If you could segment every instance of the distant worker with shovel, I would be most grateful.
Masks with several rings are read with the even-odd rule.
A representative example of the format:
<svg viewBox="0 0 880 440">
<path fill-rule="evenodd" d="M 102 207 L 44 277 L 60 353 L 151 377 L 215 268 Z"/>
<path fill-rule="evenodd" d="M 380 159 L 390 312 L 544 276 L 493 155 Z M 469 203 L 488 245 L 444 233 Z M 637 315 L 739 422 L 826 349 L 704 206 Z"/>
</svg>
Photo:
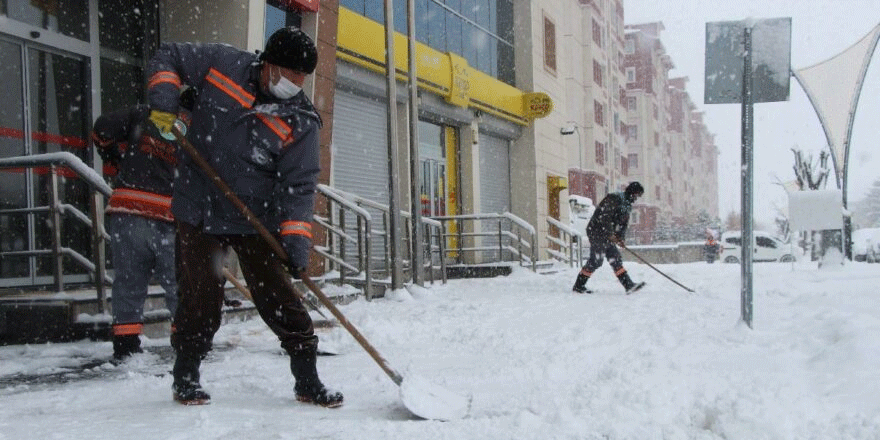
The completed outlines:
<svg viewBox="0 0 880 440">
<path fill-rule="evenodd" d="M 319 130 L 322 124 L 316 109 L 301 88 L 306 77 L 316 69 L 318 57 L 314 41 L 297 27 L 283 27 L 271 35 L 264 51 L 258 55 L 220 44 L 163 43 L 148 64 L 150 119 L 164 133 L 171 132 L 176 118 L 179 88 L 185 84 L 200 90 L 186 137 L 255 216 L 280 239 L 290 265 L 286 267 L 245 216 L 196 164 L 193 155 L 183 154 L 173 190 L 172 209 L 177 225 L 179 304 L 170 341 L 176 353 L 172 387 L 174 400 L 184 404 L 209 404 L 210 397 L 200 384 L 199 365 L 211 348 L 213 336 L 220 327 L 225 279 L 222 270 L 224 248 L 232 248 L 238 255 L 241 268 L 260 316 L 281 341 L 281 346 L 290 356 L 297 400 L 327 407 L 340 407 L 344 395 L 325 388 L 316 371 L 317 337 L 310 317 L 301 300 L 288 287 L 289 273 L 297 276 L 307 270 L 311 240 L 311 225 L 319 165 Z"/>
<path fill-rule="evenodd" d="M 590 243 L 590 258 L 582 268 L 572 289 L 577 293 L 593 293 L 585 285 L 595 270 L 603 264 L 603 256 L 607 258 L 616 275 L 628 294 L 641 289 L 645 284 L 644 282 L 634 283 L 623 266 L 621 254 L 616 245 L 623 244 L 630 217 L 632 206 L 638 198 L 642 196 L 645 191 L 639 182 L 631 182 L 622 193 L 610 193 L 600 202 L 587 226 L 586 232 Z"/>
</svg>

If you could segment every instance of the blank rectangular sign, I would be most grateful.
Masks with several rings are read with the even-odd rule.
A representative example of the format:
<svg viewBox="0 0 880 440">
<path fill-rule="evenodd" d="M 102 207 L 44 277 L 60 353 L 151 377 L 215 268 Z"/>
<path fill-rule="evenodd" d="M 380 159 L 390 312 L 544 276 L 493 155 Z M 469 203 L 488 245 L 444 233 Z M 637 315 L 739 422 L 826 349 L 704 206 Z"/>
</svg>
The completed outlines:
<svg viewBox="0 0 880 440">
<path fill-rule="evenodd" d="M 709 104 L 738 103 L 742 102 L 742 81 L 744 62 L 744 30 L 749 25 L 752 29 L 752 98 L 753 103 L 787 101 L 789 96 L 791 32 L 791 18 L 764 19 L 706 23 L 706 38 L 704 103 Z"/>
<path fill-rule="evenodd" d="M 841 190 L 811 190 L 809 191 L 793 191 L 788 193 L 789 199 L 789 220 L 791 230 L 805 231 L 841 229 L 843 225 L 842 194 Z"/>
</svg>

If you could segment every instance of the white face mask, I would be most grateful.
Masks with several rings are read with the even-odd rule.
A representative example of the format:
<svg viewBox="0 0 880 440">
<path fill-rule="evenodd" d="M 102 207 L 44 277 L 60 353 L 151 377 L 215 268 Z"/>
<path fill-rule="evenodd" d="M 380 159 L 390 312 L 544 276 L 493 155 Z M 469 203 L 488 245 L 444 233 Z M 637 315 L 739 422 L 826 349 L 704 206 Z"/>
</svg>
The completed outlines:
<svg viewBox="0 0 880 440">
<path fill-rule="evenodd" d="M 291 98 L 300 92 L 302 89 L 281 74 L 280 69 L 277 72 L 279 78 L 277 82 L 272 82 L 271 79 L 268 85 L 269 91 L 276 97 L 280 99 L 287 99 Z"/>
</svg>

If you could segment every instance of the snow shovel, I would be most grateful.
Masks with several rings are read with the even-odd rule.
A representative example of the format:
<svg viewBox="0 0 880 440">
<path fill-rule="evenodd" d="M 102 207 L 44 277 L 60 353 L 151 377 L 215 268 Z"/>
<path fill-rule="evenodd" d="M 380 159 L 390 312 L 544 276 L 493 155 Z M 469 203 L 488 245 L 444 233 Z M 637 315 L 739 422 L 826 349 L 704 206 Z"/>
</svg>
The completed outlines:
<svg viewBox="0 0 880 440">
<path fill-rule="evenodd" d="M 471 398 L 456 394 L 417 376 L 411 375 L 406 379 L 393 368 L 389 364 L 310 278 L 307 274 L 299 274 L 300 278 L 319 300 L 336 318 L 400 389 L 400 395 L 404 404 L 412 413 L 421 418 L 446 421 L 466 417 L 470 410 Z M 207 161 L 201 156 L 176 125 L 171 129 L 179 144 L 224 194 L 242 213 L 265 240 L 282 261 L 287 262 L 289 258 L 278 241 L 273 235 L 231 189 Z M 302 299 L 306 297 L 293 284 L 289 276 L 283 278 L 291 291 Z"/>
<path fill-rule="evenodd" d="M 627 247 L 622 241 L 619 240 L 615 243 L 617 244 L 640 260 L 645 264 L 679 286 L 692 293 L 695 291 L 683 285 L 655 267 L 638 254 Z"/>
</svg>

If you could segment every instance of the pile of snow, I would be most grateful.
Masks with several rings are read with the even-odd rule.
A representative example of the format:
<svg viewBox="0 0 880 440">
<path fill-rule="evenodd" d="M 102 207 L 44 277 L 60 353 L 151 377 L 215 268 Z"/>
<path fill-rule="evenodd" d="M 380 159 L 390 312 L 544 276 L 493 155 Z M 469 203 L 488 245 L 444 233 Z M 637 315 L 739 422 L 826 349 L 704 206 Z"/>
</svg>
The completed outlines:
<svg viewBox="0 0 880 440">
<path fill-rule="evenodd" d="M 597 293 L 582 296 L 569 291 L 579 269 L 565 267 L 548 276 L 517 269 L 510 277 L 464 280 L 394 292 L 395 299 L 357 300 L 339 308 L 397 371 L 414 372 L 449 391 L 473 398 L 468 416 L 446 422 L 418 419 L 405 407 L 397 387 L 343 328 L 320 329 L 321 347 L 332 346 L 339 355 L 318 357 L 323 382 L 345 393 L 345 406 L 331 410 L 295 402 L 288 362 L 275 337 L 259 319 L 223 325 L 215 339 L 216 349 L 202 366 L 202 383 L 214 398 L 210 406 L 184 407 L 171 402 L 169 362 L 161 353 L 168 340 L 146 339 L 150 351 L 117 368 L 105 363 L 82 373 L 73 368 L 92 356 L 110 356 L 108 341 L 0 347 L 0 438 L 160 438 L 235 439 L 239 438 L 426 439 L 880 439 L 880 381 L 876 380 L 880 353 L 880 264 L 846 263 L 837 270 L 818 270 L 814 262 L 754 264 L 754 321 L 751 329 L 740 321 L 740 265 L 699 263 L 655 266 L 697 293 L 690 294 L 644 265 L 627 263 L 634 280 L 649 282 L 641 292 L 626 296 L 606 264 L 588 283 Z"/>
</svg>

